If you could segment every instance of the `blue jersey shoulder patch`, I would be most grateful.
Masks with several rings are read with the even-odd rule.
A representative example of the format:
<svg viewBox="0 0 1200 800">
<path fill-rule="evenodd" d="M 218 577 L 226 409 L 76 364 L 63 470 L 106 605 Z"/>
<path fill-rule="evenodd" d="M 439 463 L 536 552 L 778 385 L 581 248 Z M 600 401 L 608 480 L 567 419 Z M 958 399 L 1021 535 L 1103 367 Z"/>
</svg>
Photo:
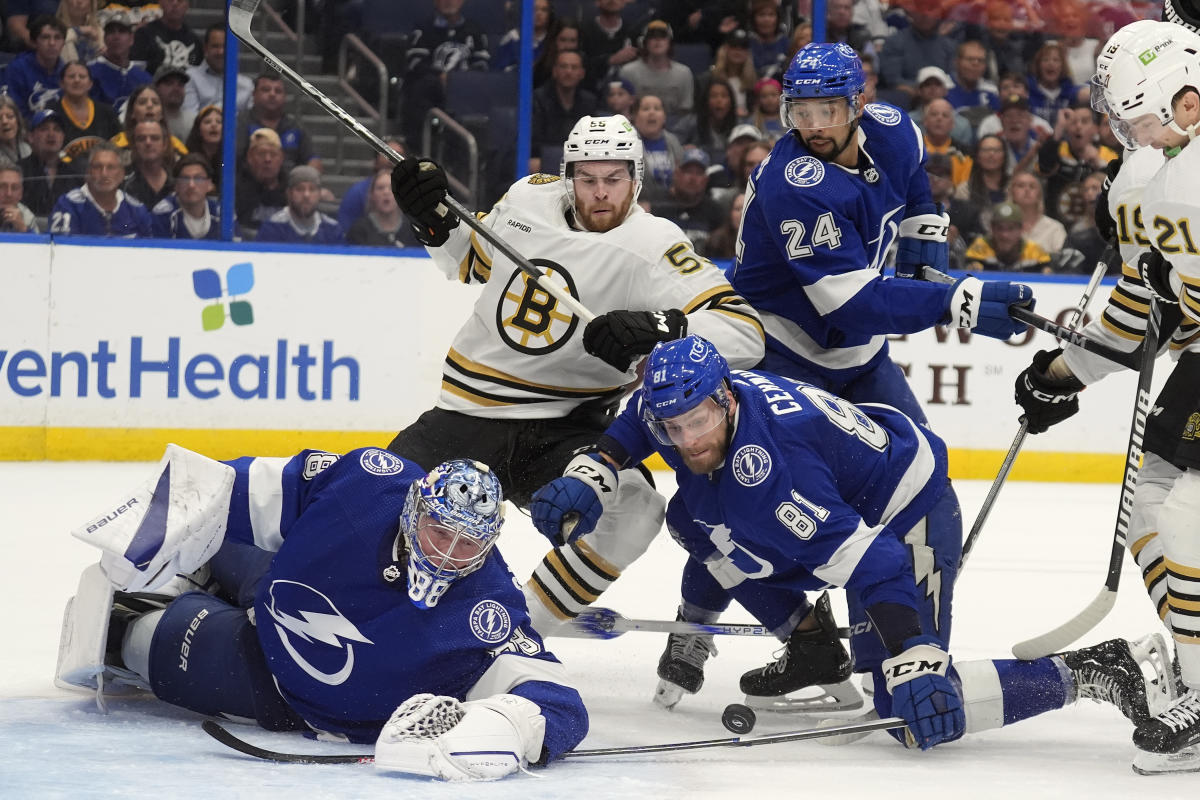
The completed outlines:
<svg viewBox="0 0 1200 800">
<path fill-rule="evenodd" d="M 787 164 L 784 174 L 787 181 L 793 185 L 802 188 L 819 184 L 825 177 L 825 166 L 820 160 L 812 156 L 805 155 L 795 158 Z"/>
<path fill-rule="evenodd" d="M 866 105 L 864 110 L 873 118 L 882 124 L 889 126 L 895 126 L 899 124 L 903 117 L 902 112 L 898 109 L 889 105 L 878 103 L 871 103 Z"/>
</svg>

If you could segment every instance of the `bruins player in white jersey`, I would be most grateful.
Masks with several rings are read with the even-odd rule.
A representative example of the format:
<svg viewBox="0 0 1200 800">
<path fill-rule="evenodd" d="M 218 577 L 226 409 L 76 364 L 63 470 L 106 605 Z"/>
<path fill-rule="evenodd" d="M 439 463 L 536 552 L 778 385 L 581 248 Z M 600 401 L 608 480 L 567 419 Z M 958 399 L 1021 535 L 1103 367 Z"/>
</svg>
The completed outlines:
<svg viewBox="0 0 1200 800">
<path fill-rule="evenodd" d="M 1200 36 L 1194 31 L 1200 17 L 1194 7 L 1172 0 L 1169 22 L 1139 22 L 1118 31 L 1100 52 L 1096 82 L 1116 134 L 1131 152 L 1111 185 L 1108 202 L 1125 266 L 1101 318 L 1085 327 L 1085 333 L 1128 352 L 1136 348 L 1145 334 L 1152 301 L 1162 309 L 1162 330 L 1176 363 L 1148 416 L 1128 540 L 1152 599 L 1174 638 L 1182 681 L 1187 688 L 1171 707 L 1136 730 L 1133 739 L 1139 750 L 1133 766 L 1140 772 L 1200 771 L 1200 339 L 1200 249 L 1195 226 L 1200 225 L 1200 204 L 1193 189 L 1200 178 L 1200 146 L 1189 146 L 1200 125 Z M 1068 347 L 1063 351 L 1042 351 L 1017 380 L 1016 395 L 1035 434 L 1067 418 L 1078 409 L 1077 392 L 1118 367 L 1078 348 Z"/>
<path fill-rule="evenodd" d="M 570 469 L 588 470 L 591 459 L 575 450 L 592 444 L 609 423 L 632 378 L 630 370 L 658 342 L 696 333 L 713 342 L 735 367 L 749 367 L 764 356 L 764 336 L 758 314 L 736 294 L 717 267 L 697 254 L 677 225 L 647 213 L 636 203 L 643 181 L 642 140 L 624 116 L 581 118 L 566 139 L 560 175 L 535 174 L 517 182 L 481 220 L 597 316 L 587 326 L 441 205 L 448 187 L 444 171 L 431 160 L 407 159 L 393 170 L 393 193 L 436 265 L 452 279 L 484 285 L 473 313 L 456 336 L 444 362 L 441 390 L 435 406 L 398 434 L 388 448 L 424 466 L 438 464 L 452 456 L 478 459 L 496 468 L 510 500 L 526 508 L 534 491 Z M 545 636 L 590 605 L 646 548 L 662 526 L 666 501 L 654 490 L 647 471 L 634 469 L 621 472 L 616 496 L 592 532 L 549 552 L 525 585 L 533 625 Z M 612 491 L 610 487 L 588 482 L 599 494 Z"/>
</svg>

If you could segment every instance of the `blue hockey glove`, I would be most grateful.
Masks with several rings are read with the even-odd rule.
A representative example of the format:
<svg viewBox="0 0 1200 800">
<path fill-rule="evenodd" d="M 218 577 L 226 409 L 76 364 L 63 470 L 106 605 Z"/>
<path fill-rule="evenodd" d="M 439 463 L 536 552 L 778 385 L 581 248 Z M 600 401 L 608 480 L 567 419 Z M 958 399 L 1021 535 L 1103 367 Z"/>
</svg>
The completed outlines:
<svg viewBox="0 0 1200 800">
<path fill-rule="evenodd" d="M 597 453 L 576 455 L 567 466 L 562 476 L 546 484 L 533 495 L 530 510 L 534 526 L 556 546 L 570 542 L 594 529 L 608 499 L 614 496 L 617 488 L 617 475 Z M 568 515 L 578 516 L 578 521 L 571 530 L 564 531 L 564 520 Z"/>
<path fill-rule="evenodd" d="M 928 266 L 944 272 L 949 268 L 948 234 L 949 230 L 949 217 L 938 203 L 916 205 L 912 214 L 901 222 L 899 232 L 900 236 L 895 265 L 895 276 L 903 278 L 919 278 L 923 267 Z"/>
<path fill-rule="evenodd" d="M 1027 324 L 1013 319 L 1008 314 L 1009 306 L 1020 305 L 1032 310 L 1035 302 L 1030 287 L 1024 284 L 1001 281 L 983 281 L 972 276 L 958 279 L 949 295 L 948 320 L 951 325 L 972 330 L 977 333 L 999 339 L 1006 339 L 1024 332 Z"/>
<path fill-rule="evenodd" d="M 965 717 L 960 696 L 946 676 L 951 664 L 951 658 L 935 637 L 923 635 L 910 638 L 903 643 L 904 652 L 883 662 L 881 666 L 892 701 L 892 712 L 908 723 L 907 728 L 890 731 L 908 746 L 916 745 L 925 750 L 944 742 L 959 738 L 965 731 Z"/>
</svg>

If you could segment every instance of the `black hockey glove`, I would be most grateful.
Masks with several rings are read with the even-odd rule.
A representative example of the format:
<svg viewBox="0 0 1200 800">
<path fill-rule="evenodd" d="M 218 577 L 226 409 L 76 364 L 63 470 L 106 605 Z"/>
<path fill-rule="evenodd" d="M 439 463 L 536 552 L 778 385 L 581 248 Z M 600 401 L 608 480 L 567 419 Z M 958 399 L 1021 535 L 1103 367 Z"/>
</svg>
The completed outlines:
<svg viewBox="0 0 1200 800">
<path fill-rule="evenodd" d="M 407 158 L 393 168 L 391 178 L 392 192 L 400 209 L 409 217 L 416 237 L 423 245 L 434 247 L 441 246 L 447 241 L 449 234 L 459 223 L 459 219 L 443 203 L 448 193 L 448 182 L 444 170 L 436 163 L 428 159 Z"/>
<path fill-rule="evenodd" d="M 1118 227 L 1109 210 L 1109 191 L 1112 183 L 1117 175 L 1122 164 L 1122 158 L 1120 155 L 1108 163 L 1102 189 L 1097 198 L 1094 213 L 1095 223 L 1099 233 L 1106 243 L 1115 248 L 1119 246 Z"/>
<path fill-rule="evenodd" d="M 1085 387 L 1076 377 L 1058 380 L 1050 377 L 1045 373 L 1052 362 L 1063 350 L 1042 350 L 1035 355 L 1031 364 L 1017 377 L 1015 385 L 1015 400 L 1023 409 L 1029 433 L 1034 434 L 1044 432 L 1050 427 L 1074 415 L 1079 409 L 1077 393 Z"/>
<path fill-rule="evenodd" d="M 617 310 L 599 315 L 586 326 L 583 335 L 583 345 L 587 352 L 623 372 L 637 359 L 648 354 L 657 342 L 678 339 L 687 334 L 687 317 L 680 309 L 671 309 L 660 311 L 639 311 Z"/>
<path fill-rule="evenodd" d="M 1158 251 L 1152 249 L 1140 256 L 1138 264 L 1138 270 L 1143 283 L 1156 299 L 1171 304 L 1178 302 L 1178 294 L 1171 285 L 1170 277 L 1172 266 Z"/>
</svg>

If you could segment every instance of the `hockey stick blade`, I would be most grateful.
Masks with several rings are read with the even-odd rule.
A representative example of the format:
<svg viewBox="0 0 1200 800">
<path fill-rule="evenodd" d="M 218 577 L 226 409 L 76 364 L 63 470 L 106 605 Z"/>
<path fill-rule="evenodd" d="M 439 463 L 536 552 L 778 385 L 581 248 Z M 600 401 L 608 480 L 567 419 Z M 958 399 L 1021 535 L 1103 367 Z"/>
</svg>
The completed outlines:
<svg viewBox="0 0 1200 800">
<path fill-rule="evenodd" d="M 261 0 L 232 0 L 228 10 L 228 23 L 230 31 L 244 44 L 265 61 L 268 66 L 292 82 L 307 96 L 342 123 L 353 133 L 394 164 L 400 164 L 404 159 L 370 130 L 301 75 L 283 63 L 269 50 L 256 39 L 251 30 L 251 20 Z M 447 193 L 444 203 L 460 220 L 510 260 L 540 287 L 586 323 L 596 317 L 565 288 L 550 281 L 545 274 L 451 196 Z"/>
<path fill-rule="evenodd" d="M 774 636 L 770 629 L 760 624 L 722 623 L 705 624 L 680 621 L 630 619 L 611 609 L 600 607 L 592 607 L 584 611 L 576 618 L 557 630 L 554 635 L 571 638 L 613 639 L 628 632 L 640 632 L 753 636 Z M 839 637 L 849 638 L 849 628 L 838 628 Z"/>
<path fill-rule="evenodd" d="M 655 753 L 726 747 L 747 747 L 855 734 L 904 727 L 906 721 L 897 717 L 831 727 L 817 728 L 752 737 L 738 737 L 663 744 L 574 750 L 563 754 L 564 759 L 639 755 Z M 214 721 L 208 720 L 202 724 L 203 730 L 219 742 L 245 755 L 271 762 L 301 764 L 370 764 L 374 762 L 374 754 L 351 754 L 319 755 L 284 753 L 255 746 L 239 738 Z"/>
<path fill-rule="evenodd" d="M 1015 657 L 1022 660 L 1032 660 L 1061 651 L 1095 627 L 1113 609 L 1118 592 L 1104 587 L 1087 607 L 1077 615 L 1053 630 L 1039 636 L 1015 644 L 1012 648 L 1012 652 Z"/>
</svg>

